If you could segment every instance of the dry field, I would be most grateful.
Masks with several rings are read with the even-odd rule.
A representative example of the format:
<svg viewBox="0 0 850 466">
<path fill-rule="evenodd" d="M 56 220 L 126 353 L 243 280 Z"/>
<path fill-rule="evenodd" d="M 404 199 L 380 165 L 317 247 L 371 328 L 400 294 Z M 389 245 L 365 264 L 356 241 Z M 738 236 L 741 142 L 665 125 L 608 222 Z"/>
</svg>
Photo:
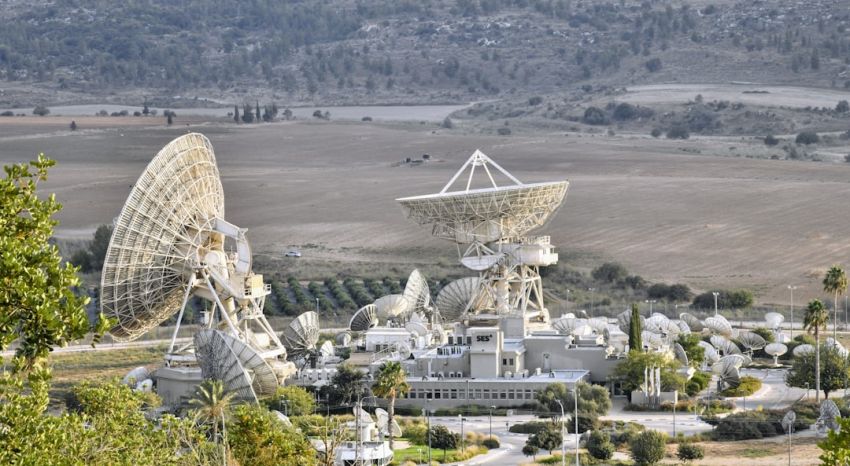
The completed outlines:
<svg viewBox="0 0 850 466">
<path fill-rule="evenodd" d="M 72 133 L 36 118 L 38 126 L 19 125 L 17 118 L 0 120 L 0 163 L 23 161 L 42 151 L 60 161 L 43 190 L 54 192 L 65 206 L 58 235 L 68 238 L 87 238 L 96 226 L 116 217 L 135 179 L 162 144 L 189 130 L 204 132 L 214 143 L 223 178 L 229 220 L 247 228 L 259 258 L 278 259 L 290 246 L 304 249 L 298 269 L 348 270 L 362 268 L 391 267 L 403 272 L 416 264 L 448 266 L 457 262 L 454 246 L 430 238 L 427 230 L 406 221 L 394 198 L 438 191 L 473 149 L 480 148 L 525 182 L 569 178 L 571 183 L 566 203 L 550 225 L 540 232 L 551 235 L 565 262 L 589 268 L 604 260 L 618 260 L 648 279 L 686 282 L 701 290 L 721 285 L 754 287 L 765 302 L 786 300 L 785 284 L 801 285 L 794 298 L 798 303 L 818 295 L 818 274 L 832 263 L 850 263 L 850 233 L 847 229 L 850 166 L 840 164 L 749 159 L 741 156 L 713 157 L 704 153 L 726 152 L 730 139 L 714 138 L 674 141 L 625 136 L 568 137 L 561 134 L 502 137 L 464 134 L 416 124 L 389 126 L 356 123 L 308 122 L 237 126 L 222 123 L 159 125 L 109 127 L 111 123 L 136 119 L 108 119 L 98 129 L 92 116 L 77 120 L 83 130 Z M 392 165 L 405 157 L 419 157 L 426 152 L 438 160 L 416 167 Z"/>
<path fill-rule="evenodd" d="M 841 100 L 850 100 L 850 92 L 844 90 L 786 86 L 760 85 L 755 83 L 727 84 L 679 84 L 675 83 L 632 86 L 628 87 L 625 94 L 617 100 L 640 104 L 670 104 L 683 103 L 694 99 L 698 94 L 703 96 L 704 101 L 723 100 L 765 107 L 789 107 L 794 108 L 817 107 L 833 108 Z"/>
</svg>

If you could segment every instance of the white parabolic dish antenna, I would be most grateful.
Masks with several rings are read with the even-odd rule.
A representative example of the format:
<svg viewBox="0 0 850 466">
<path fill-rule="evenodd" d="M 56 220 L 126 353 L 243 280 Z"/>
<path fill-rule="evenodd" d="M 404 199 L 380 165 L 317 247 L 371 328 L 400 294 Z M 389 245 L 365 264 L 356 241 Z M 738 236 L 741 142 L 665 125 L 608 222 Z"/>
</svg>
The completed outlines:
<svg viewBox="0 0 850 466">
<path fill-rule="evenodd" d="M 236 393 L 236 397 L 242 400 L 256 402 L 258 396 L 274 394 L 278 384 L 278 380 L 269 364 L 255 351 L 240 341 L 218 330 L 206 329 L 195 334 L 194 339 L 197 359 L 205 378 L 219 380 L 223 382 L 227 393 Z"/>
<path fill-rule="evenodd" d="M 262 313 L 266 296 L 271 292 L 260 275 L 252 273 L 252 257 L 245 230 L 224 220 L 224 196 L 214 153 L 209 140 L 201 134 L 190 133 L 173 140 L 155 156 L 135 184 L 115 224 L 103 267 L 101 287 L 101 308 L 105 315 L 115 318 L 118 323 L 109 331 L 117 341 L 134 340 L 178 312 L 178 328 L 187 302 L 193 294 L 214 303 L 213 313 L 207 321 L 207 327 L 221 330 L 258 352 L 263 359 L 286 358 L 286 350 Z M 176 328 L 166 361 L 194 362 L 195 357 L 188 345 L 175 352 Z"/>
<path fill-rule="evenodd" d="M 546 224 L 563 202 L 568 188 L 568 181 L 523 183 L 477 149 L 439 193 L 397 199 L 407 217 L 419 224 L 431 226 L 432 235 L 466 246 L 459 261 L 467 268 L 479 273 L 481 290 L 493 303 L 491 309 L 479 310 L 481 314 L 516 315 L 548 321 L 548 311 L 544 308 L 542 287 L 538 267 L 552 265 L 558 261 L 548 237 L 528 237 L 531 231 Z M 473 181 L 476 171 L 486 179 L 487 188 L 473 188 Z M 509 184 L 497 185 L 494 175 L 508 180 Z M 465 188 L 452 189 L 459 179 L 465 180 Z"/>
</svg>

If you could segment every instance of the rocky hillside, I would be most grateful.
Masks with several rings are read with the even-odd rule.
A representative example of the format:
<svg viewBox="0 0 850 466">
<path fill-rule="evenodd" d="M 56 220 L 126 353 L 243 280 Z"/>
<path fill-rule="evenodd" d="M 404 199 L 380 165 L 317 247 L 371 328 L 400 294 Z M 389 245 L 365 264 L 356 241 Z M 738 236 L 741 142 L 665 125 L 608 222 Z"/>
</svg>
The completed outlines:
<svg viewBox="0 0 850 466">
<path fill-rule="evenodd" d="M 708 2 L 648 1 L 490 0 L 324 0 L 302 1 L 244 0 L 58 0 L 50 2 L 7 0 L 0 12 L 0 106 L 28 105 L 111 100 L 131 103 L 145 96 L 166 101 L 176 96 L 197 96 L 221 103 L 274 99 L 294 103 L 449 103 L 520 97 L 592 86 L 616 86 L 660 82 L 712 82 L 745 81 L 850 87 L 850 37 L 847 33 L 850 16 L 845 0 Z"/>
</svg>

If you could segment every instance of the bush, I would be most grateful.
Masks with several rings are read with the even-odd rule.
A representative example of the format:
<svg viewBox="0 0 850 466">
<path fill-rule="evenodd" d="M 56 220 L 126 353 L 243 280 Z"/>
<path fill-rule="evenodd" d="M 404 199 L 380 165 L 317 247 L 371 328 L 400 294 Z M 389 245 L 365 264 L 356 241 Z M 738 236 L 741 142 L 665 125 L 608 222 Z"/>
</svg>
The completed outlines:
<svg viewBox="0 0 850 466">
<path fill-rule="evenodd" d="M 615 431 L 610 436 L 611 441 L 618 448 L 624 445 L 629 445 L 639 434 L 645 430 L 644 426 L 640 424 L 631 422 L 627 423 L 621 423 L 621 420 L 615 427 Z"/>
<path fill-rule="evenodd" d="M 624 266 L 615 262 L 608 262 L 602 264 L 591 272 L 591 275 L 595 280 L 608 283 L 615 283 L 623 280 L 628 276 L 628 272 Z"/>
<path fill-rule="evenodd" d="M 762 381 L 760 379 L 750 376 L 743 376 L 740 380 L 741 382 L 739 386 L 734 388 L 728 388 L 719 393 L 726 397 L 739 397 L 750 396 L 760 389 L 762 385 Z"/>
<path fill-rule="evenodd" d="M 504 127 L 499 127 L 497 130 L 497 134 L 502 136 L 506 136 L 511 134 L 512 132 L 510 128 Z"/>
<path fill-rule="evenodd" d="M 650 465 L 655 464 L 663 459 L 666 449 L 666 434 L 658 431 L 650 430 L 643 432 L 635 437 L 630 444 L 630 449 L 632 458 L 637 465 Z"/>
<path fill-rule="evenodd" d="M 609 460 L 613 455 L 615 448 L 608 434 L 601 431 L 593 431 L 590 436 L 587 442 L 587 448 L 590 455 L 599 460 Z"/>
<path fill-rule="evenodd" d="M 442 125 L 442 127 L 446 129 L 452 129 L 454 126 L 452 120 L 448 117 L 447 117 L 443 120 Z"/>
<path fill-rule="evenodd" d="M 849 111 L 850 111 L 850 105 L 847 100 L 843 100 L 839 101 L 835 108 L 835 111 L 839 113 L 845 113 Z"/>
<path fill-rule="evenodd" d="M 779 139 L 778 139 L 774 136 L 772 134 L 768 134 L 764 139 L 764 144 L 768 146 L 775 146 L 779 143 Z"/>
<path fill-rule="evenodd" d="M 40 105 L 35 107 L 32 113 L 35 115 L 40 116 L 44 116 L 49 115 L 50 111 L 47 107 Z"/>
<path fill-rule="evenodd" d="M 678 447 L 677 452 L 677 456 L 680 460 L 685 462 L 694 460 L 698 460 L 704 458 L 704 450 L 701 446 L 691 443 L 681 443 Z"/>
<path fill-rule="evenodd" d="M 369 122 L 373 121 L 372 117 L 368 116 L 363 116 L 365 117 L 362 117 L 361 121 L 365 122 Z"/>
<path fill-rule="evenodd" d="M 14 116 L 14 112 L 8 110 L 1 113 L 0 112 L 0 116 L 6 117 L 10 117 Z"/>
<path fill-rule="evenodd" d="M 495 449 L 500 447 L 500 443 L 498 439 L 495 437 L 489 437 L 485 439 L 480 443 L 484 446 L 489 449 Z"/>
<path fill-rule="evenodd" d="M 693 396 L 701 392 L 707 388 L 711 380 L 711 375 L 707 373 L 698 371 L 691 378 L 686 385 L 686 394 L 689 396 Z"/>
<path fill-rule="evenodd" d="M 647 61 L 646 61 L 644 65 L 649 72 L 653 73 L 661 70 L 662 66 L 662 61 L 658 58 L 653 58 Z"/>
<path fill-rule="evenodd" d="M 604 125 L 608 123 L 608 120 L 603 111 L 597 107 L 590 107 L 585 110 L 583 118 L 583 122 L 590 125 Z"/>
<path fill-rule="evenodd" d="M 531 422 L 520 423 L 509 426 L 509 432 L 513 433 L 528 434 L 535 434 L 543 430 L 545 430 L 550 423 L 541 421 L 529 421 Z"/>
<path fill-rule="evenodd" d="M 650 133 L 652 137 L 657 138 L 661 136 L 663 132 L 662 131 L 660 128 L 653 128 Z"/>
<path fill-rule="evenodd" d="M 689 139 L 689 133 L 687 129 L 681 125 L 675 125 L 668 130 L 666 136 L 669 139 Z"/>
<path fill-rule="evenodd" d="M 795 139 L 795 144 L 805 144 L 803 145 L 815 144 L 819 142 L 820 138 L 817 133 L 808 131 L 805 131 L 798 133 Z"/>
<path fill-rule="evenodd" d="M 613 119 L 623 121 L 632 119 L 638 116 L 638 112 L 636 107 L 628 103 L 619 103 L 615 108 L 612 115 Z"/>
</svg>

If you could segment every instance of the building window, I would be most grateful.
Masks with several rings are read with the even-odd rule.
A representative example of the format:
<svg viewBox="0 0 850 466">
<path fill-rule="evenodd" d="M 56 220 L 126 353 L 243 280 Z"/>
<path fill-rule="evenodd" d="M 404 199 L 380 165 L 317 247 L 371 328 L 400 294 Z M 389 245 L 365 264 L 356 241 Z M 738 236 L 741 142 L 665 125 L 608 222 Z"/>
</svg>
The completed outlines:
<svg viewBox="0 0 850 466">
<path fill-rule="evenodd" d="M 514 390 L 509 390 L 508 393 L 508 399 L 515 399 L 515 394 Z"/>
<path fill-rule="evenodd" d="M 472 337 L 471 336 L 467 336 L 466 338 L 467 342 L 467 345 L 471 345 L 472 341 Z"/>
<path fill-rule="evenodd" d="M 483 389 L 483 399 L 490 399 L 490 389 Z"/>
<path fill-rule="evenodd" d="M 499 394 L 499 398 L 503 400 L 506 399 L 507 395 L 505 391 L 500 391 Z"/>
<path fill-rule="evenodd" d="M 512 358 L 510 359 L 509 360 L 509 365 L 513 366 L 514 364 L 514 359 Z"/>
<path fill-rule="evenodd" d="M 503 366 L 505 366 L 509 363 L 507 363 L 507 359 L 505 358 L 503 358 L 502 363 Z"/>
<path fill-rule="evenodd" d="M 451 389 L 450 394 L 451 395 L 450 398 L 453 399 L 457 399 L 457 390 L 455 389 Z"/>
</svg>

